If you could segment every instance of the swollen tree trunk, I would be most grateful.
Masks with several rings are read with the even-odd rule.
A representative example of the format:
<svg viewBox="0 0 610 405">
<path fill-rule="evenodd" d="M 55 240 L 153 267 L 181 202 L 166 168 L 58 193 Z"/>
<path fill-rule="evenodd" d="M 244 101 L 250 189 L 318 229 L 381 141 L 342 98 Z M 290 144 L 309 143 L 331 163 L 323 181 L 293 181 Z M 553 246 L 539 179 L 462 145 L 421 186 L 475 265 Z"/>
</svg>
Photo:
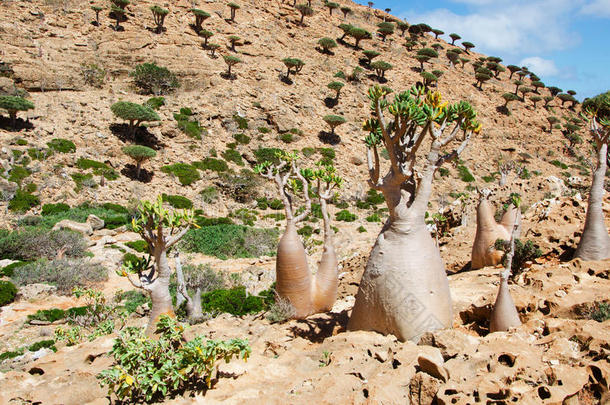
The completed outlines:
<svg viewBox="0 0 610 405">
<path fill-rule="evenodd" d="M 521 212 L 519 208 L 512 204 L 510 204 L 508 208 L 504 213 L 500 220 L 500 224 L 505 228 L 509 235 L 514 232 L 513 236 L 515 239 L 519 239 L 521 234 Z"/>
<path fill-rule="evenodd" d="M 471 261 L 471 269 L 479 269 L 486 266 L 494 266 L 500 263 L 503 256 L 503 252 L 497 250 L 493 247 L 497 239 L 507 240 L 510 238 L 510 234 L 505 227 L 495 222 L 493 208 L 487 198 L 482 197 L 477 208 L 477 226 L 475 238 L 472 250 Z"/>
<path fill-rule="evenodd" d="M 602 260 L 610 257 L 610 237 L 605 225 L 604 214 L 602 208 L 602 203 L 604 191 L 604 183 L 607 166 L 608 142 L 599 144 L 598 142 L 598 158 L 597 167 L 593 174 L 593 179 L 589 197 L 585 223 L 583 233 L 574 256 L 584 260 Z"/>
<path fill-rule="evenodd" d="M 449 286 L 443 262 L 438 249 L 425 224 L 425 204 L 407 209 L 403 194 L 396 206 L 391 205 L 392 198 L 385 193 L 391 212 L 391 216 L 379 235 L 371 253 L 356 297 L 356 301 L 348 325 L 348 329 L 374 330 L 386 334 L 393 334 L 401 341 L 411 340 L 417 342 L 424 332 L 450 327 L 452 322 L 452 310 Z M 432 178 L 421 180 L 428 182 L 431 187 Z"/>
<path fill-rule="evenodd" d="M 155 271 L 159 274 L 154 282 L 145 288 L 149 293 L 152 302 L 151 311 L 149 317 L 149 321 L 146 330 L 147 335 L 153 335 L 155 331 L 157 323 L 161 315 L 175 316 L 172 303 L 172 299 L 169 291 L 169 287 L 171 271 L 169 266 L 165 249 L 158 249 L 154 252 L 155 262 Z"/>
<path fill-rule="evenodd" d="M 312 313 L 311 283 L 312 279 L 310 271 L 308 266 L 306 253 L 302 242 L 296 231 L 296 226 L 293 220 L 289 220 L 284 233 L 280 240 L 277 251 L 276 266 L 276 289 L 279 295 L 288 299 L 294 307 L 296 311 L 296 319 L 302 319 Z"/>
<path fill-rule="evenodd" d="M 512 267 L 512 261 L 514 256 L 515 244 L 514 242 L 517 237 L 517 233 L 519 227 L 517 214 L 513 215 L 515 225 L 513 227 L 510 242 L 510 248 L 506 258 L 506 270 L 500 273 L 501 280 L 497 297 L 490 318 L 490 332 L 503 331 L 507 331 L 511 328 L 521 325 L 520 319 L 513 300 L 509 290 L 508 281 Z"/>
<path fill-rule="evenodd" d="M 313 309 L 315 313 L 329 311 L 336 301 L 338 285 L 338 262 L 333 241 L 333 232 L 330 225 L 330 220 L 328 212 L 327 203 L 324 198 L 320 198 L 321 209 L 324 221 L 324 229 L 325 235 L 322 256 L 312 286 L 312 291 Z"/>
<path fill-rule="evenodd" d="M 177 284 L 177 296 L 176 307 L 179 308 L 182 303 L 186 302 L 186 306 L 187 318 L 191 324 L 197 323 L 203 319 L 203 315 L 201 299 L 201 288 L 197 287 L 193 296 L 190 296 L 187 290 L 187 284 L 183 272 L 178 251 L 175 257 L 175 261 Z"/>
</svg>

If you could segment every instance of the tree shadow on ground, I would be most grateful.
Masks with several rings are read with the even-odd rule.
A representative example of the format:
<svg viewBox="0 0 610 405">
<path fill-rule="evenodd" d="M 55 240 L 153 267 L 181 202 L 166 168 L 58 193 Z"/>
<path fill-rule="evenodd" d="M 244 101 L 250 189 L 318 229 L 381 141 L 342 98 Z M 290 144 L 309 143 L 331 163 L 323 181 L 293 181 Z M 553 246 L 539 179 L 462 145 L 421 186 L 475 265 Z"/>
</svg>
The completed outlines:
<svg viewBox="0 0 610 405">
<path fill-rule="evenodd" d="M 294 84 L 293 80 L 289 78 L 289 77 L 282 73 L 280 73 L 279 77 L 280 81 L 284 83 L 285 84 L 290 85 Z"/>
<path fill-rule="evenodd" d="M 25 120 L 21 118 L 17 118 L 15 122 L 15 126 L 13 128 L 10 117 L 0 116 L 0 128 L 10 132 L 18 132 L 22 130 L 30 130 L 34 128 L 34 126 L 29 120 Z"/>
<path fill-rule="evenodd" d="M 325 50 L 325 49 L 318 46 L 317 45 L 314 49 L 320 53 L 325 55 L 334 56 L 335 54 L 335 53 L 329 50 Z"/>
<path fill-rule="evenodd" d="M 233 73 L 229 75 L 228 72 L 223 72 L 219 74 L 223 79 L 232 81 L 236 79 L 237 78 L 237 74 Z"/>
<path fill-rule="evenodd" d="M 327 108 L 333 108 L 338 105 L 338 99 L 331 97 L 327 97 L 324 99 L 324 103 Z"/>
<path fill-rule="evenodd" d="M 314 315 L 304 320 L 298 320 L 296 325 L 290 327 L 289 329 L 294 338 L 299 337 L 308 340 L 313 343 L 321 343 L 327 338 L 342 332 L 346 331 L 348 320 L 348 310 L 345 310 L 339 313 L 327 313 Z"/>
<path fill-rule="evenodd" d="M 509 110 L 506 106 L 502 105 L 501 106 L 497 106 L 496 109 L 497 112 L 504 115 L 509 116 L 511 115 Z"/>
<path fill-rule="evenodd" d="M 122 141 L 129 144 L 134 143 L 149 147 L 155 150 L 159 150 L 165 146 L 157 137 L 149 132 L 147 128 L 141 126 L 137 128 L 134 135 L 130 133 L 128 124 L 111 124 L 109 128 L 113 135 Z"/>
<path fill-rule="evenodd" d="M 326 144 L 332 145 L 336 145 L 340 143 L 341 139 L 339 135 L 324 131 L 320 131 L 318 137 L 320 141 Z"/>
<path fill-rule="evenodd" d="M 373 81 L 377 81 L 379 83 L 384 84 L 388 82 L 388 81 L 386 78 L 377 76 L 378 75 L 374 74 L 370 73 L 372 74 L 367 75 L 367 78 Z"/>
<path fill-rule="evenodd" d="M 140 176 L 138 179 L 136 176 L 136 166 L 132 164 L 127 164 L 121 171 L 122 175 L 132 180 L 137 181 L 144 183 L 150 183 L 154 175 L 154 172 L 141 168 L 140 172 Z"/>
</svg>

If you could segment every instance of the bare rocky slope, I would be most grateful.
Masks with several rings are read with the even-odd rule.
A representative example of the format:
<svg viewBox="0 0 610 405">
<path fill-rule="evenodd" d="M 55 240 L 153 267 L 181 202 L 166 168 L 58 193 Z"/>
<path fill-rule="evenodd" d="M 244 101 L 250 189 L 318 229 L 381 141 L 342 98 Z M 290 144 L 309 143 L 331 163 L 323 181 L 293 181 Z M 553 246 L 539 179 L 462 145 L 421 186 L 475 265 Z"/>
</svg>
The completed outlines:
<svg viewBox="0 0 610 405">
<path fill-rule="evenodd" d="M 337 171 L 346 180 L 341 195 L 358 218 L 355 222 L 337 222 L 336 246 L 341 263 L 340 297 L 331 313 L 274 325 L 259 315 L 240 318 L 224 315 L 193 327 L 188 332 L 216 338 L 248 337 L 253 353 L 247 363 L 236 361 L 221 367 L 216 384 L 208 392 L 167 399 L 165 403 L 440 403 L 444 404 L 501 403 L 595 404 L 608 402 L 610 385 L 610 321 L 599 322 L 589 319 L 593 307 L 608 300 L 610 262 L 570 261 L 584 222 L 589 173 L 582 160 L 565 152 L 565 138 L 558 129 L 548 133 L 547 115 L 571 117 L 577 113 L 554 100 L 550 111 L 528 102 L 511 102 L 509 116 L 498 111 L 503 93 L 515 90 L 506 71 L 477 90 L 472 66 L 450 68 L 444 51 L 451 45 L 426 34 L 427 46 L 438 42 L 443 48 L 427 70 L 444 70 L 437 87 L 448 101 L 468 100 L 477 110 L 484 129 L 469 145 L 460 162 L 476 176 L 474 184 L 462 181 L 456 164 L 436 180 L 431 212 L 443 207 L 451 225 L 438 242 L 449 274 L 454 306 L 454 328 L 427 335 L 419 345 L 398 342 L 393 336 L 344 330 L 366 260 L 381 225 L 363 220 L 370 212 L 353 206 L 368 192 L 362 122 L 369 114 L 367 88 L 378 82 L 366 68 L 360 81 L 346 81 L 337 105 L 328 107 L 324 100 L 334 94 L 326 86 L 339 70 L 348 75 L 360 63 L 361 51 L 340 43 L 330 56 L 315 50 L 318 38 L 342 36 L 338 24 L 346 22 L 371 30 L 387 15 L 347 1 L 354 13 L 345 17 L 336 9 L 331 17 L 320 1 L 312 1 L 316 13 L 299 26 L 300 16 L 291 5 L 279 1 L 243 0 L 233 23 L 226 20 L 230 12 L 224 1 L 200 1 L 197 6 L 213 15 L 203 25 L 215 34 L 210 41 L 223 45 L 216 54 L 236 54 L 243 62 L 234 67 L 235 80 L 226 80 L 221 74 L 227 69 L 222 57 L 212 57 L 192 28 L 191 1 L 178 1 L 163 5 L 170 9 L 163 34 L 152 33 L 151 1 L 133 1 L 121 32 L 109 28 L 113 21 L 103 11 L 100 28 L 92 24 L 94 14 L 89 1 L 33 1 L 0 2 L 0 63 L 11 68 L 8 77 L 0 77 L 0 90 L 15 86 L 28 91 L 37 108 L 21 115 L 32 125 L 14 132 L 3 124 L 0 128 L 1 156 L 34 147 L 44 148 L 54 138 L 73 140 L 77 151 L 32 162 L 28 182 L 36 183 L 42 204 L 64 202 L 72 206 L 88 201 L 96 203 L 112 202 L 124 204 L 165 193 L 188 197 L 210 217 L 225 216 L 242 207 L 255 208 L 255 202 L 236 202 L 227 194 L 211 205 L 199 196 L 203 188 L 224 182 L 215 171 L 200 171 L 201 179 L 184 187 L 177 178 L 160 170 L 163 165 L 201 161 L 215 150 L 220 156 L 238 133 L 249 135 L 251 143 L 236 146 L 246 165 L 228 164 L 236 172 L 257 162 L 254 152 L 260 147 L 285 149 L 334 148 Z M 524 325 L 511 332 L 489 334 L 487 321 L 499 281 L 496 268 L 467 271 L 475 228 L 475 192 L 466 186 L 492 187 L 496 205 L 514 191 L 524 198 L 524 236 L 537 242 L 544 255 L 510 287 Z M 113 334 L 34 359 L 30 354 L 0 365 L 0 403 L 84 404 L 109 402 L 94 376 L 112 362 L 105 354 L 112 345 Z M 101 182 L 101 176 L 95 176 L 95 183 L 77 190 L 71 174 L 86 173 L 75 164 L 82 157 L 106 163 L 120 173 L 132 162 L 120 149 L 130 143 L 112 124 L 120 124 L 109 109 L 118 100 L 142 103 L 152 96 L 137 94 L 128 75 L 137 64 L 153 61 L 177 74 L 181 85 L 158 111 L 162 121 L 147 126 L 147 139 L 158 151 L 143 167 L 154 174 L 149 182 L 138 182 L 123 174 L 115 180 Z M 38 309 L 77 306 L 77 299 L 45 294 L 33 294 L 7 306 L 0 311 L 0 348 L 7 351 L 50 334 L 52 326 L 29 325 L 24 320 Z M 399 92 L 420 80 L 419 66 L 398 32 L 385 42 L 378 38 L 362 41 L 361 47 L 381 51 L 381 59 L 393 64 L 384 84 Z M 132 287 L 114 274 L 123 254 L 109 247 L 138 239 L 138 235 L 120 229 L 95 231 L 89 238 L 90 252 L 109 269 L 110 279 L 100 287 L 110 298 L 116 290 Z M 193 253 L 184 260 L 194 263 L 210 263 L 217 270 L 243 273 L 257 291 L 273 282 L 274 257 L 225 260 Z M 498 159 L 515 161 L 530 172 L 530 178 L 511 173 L 506 187 L 481 179 L 497 171 Z M 190 138 L 179 129 L 172 115 L 187 106 L 206 131 L 201 140 Z M 96 64 L 108 73 L 101 89 L 85 84 L 82 65 Z M 336 129 L 340 142 L 328 145 L 328 127 L 321 118 L 329 113 L 344 116 L 348 122 Z M 306 64 L 289 85 L 282 78 L 285 57 L 301 58 Z M 22 214 L 10 213 L 3 200 L 0 228 L 13 228 Z M 230 34 L 243 38 L 235 53 L 227 49 Z M 258 195 L 275 198 L 274 190 L 260 181 Z M 272 227 L 278 224 L 260 214 L 256 226 Z M 234 115 L 247 118 L 248 129 L 239 129 Z M 287 144 L 279 137 L 297 128 L 293 141 Z M 129 324 L 144 326 L 145 318 L 133 317 Z M 313 165 L 321 156 L 317 154 L 303 160 Z M 456 194 L 466 191 L 469 196 L 461 203 Z M 315 260 L 320 248 L 309 244 Z M 606 196 L 604 211 L 608 215 L 610 201 Z M 550 162 L 555 160 L 565 164 L 568 170 Z M 589 152 L 585 146 L 580 153 L 587 159 Z M 471 51 L 470 60 L 482 56 Z"/>
</svg>

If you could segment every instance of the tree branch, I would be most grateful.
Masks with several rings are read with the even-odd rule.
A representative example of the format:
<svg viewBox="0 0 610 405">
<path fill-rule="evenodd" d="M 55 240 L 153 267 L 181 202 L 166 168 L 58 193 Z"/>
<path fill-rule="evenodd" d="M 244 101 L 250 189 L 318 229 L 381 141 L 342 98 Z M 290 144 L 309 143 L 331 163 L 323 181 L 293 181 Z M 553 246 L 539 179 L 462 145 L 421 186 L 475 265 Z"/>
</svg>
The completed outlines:
<svg viewBox="0 0 610 405">
<path fill-rule="evenodd" d="M 311 200 L 309 196 L 309 184 L 307 180 L 302 176 L 300 172 L 296 166 L 296 163 L 293 163 L 293 169 L 298 179 L 302 181 L 303 187 L 303 195 L 306 203 L 304 212 L 299 215 L 294 219 L 294 223 L 300 222 L 304 219 L 310 214 L 311 210 Z"/>
<path fill-rule="evenodd" d="M 168 239 L 167 243 L 166 244 L 166 249 L 170 248 L 182 238 L 187 232 L 190 228 L 190 225 L 188 225 L 180 231 L 174 236 Z"/>
<path fill-rule="evenodd" d="M 369 172 L 370 179 L 370 183 L 377 187 L 381 185 L 379 185 L 380 167 L 380 161 L 378 151 L 376 145 L 373 145 L 372 148 L 367 148 L 367 157 Z"/>
</svg>

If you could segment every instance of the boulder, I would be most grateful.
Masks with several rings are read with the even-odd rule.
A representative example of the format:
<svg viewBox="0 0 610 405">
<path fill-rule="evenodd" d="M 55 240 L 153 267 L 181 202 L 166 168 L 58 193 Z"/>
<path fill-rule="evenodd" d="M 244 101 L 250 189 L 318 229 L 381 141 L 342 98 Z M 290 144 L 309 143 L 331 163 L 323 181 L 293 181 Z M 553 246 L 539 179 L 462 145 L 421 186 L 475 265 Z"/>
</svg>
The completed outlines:
<svg viewBox="0 0 610 405">
<path fill-rule="evenodd" d="M 89 223 L 80 223 L 70 220 L 65 219 L 59 222 L 54 225 L 53 230 L 68 229 L 81 233 L 86 236 L 93 234 L 93 229 Z"/>
<path fill-rule="evenodd" d="M 90 214 L 87 218 L 86 223 L 88 223 L 94 231 L 99 230 L 104 228 L 105 224 L 104 220 L 92 214 Z"/>
</svg>

